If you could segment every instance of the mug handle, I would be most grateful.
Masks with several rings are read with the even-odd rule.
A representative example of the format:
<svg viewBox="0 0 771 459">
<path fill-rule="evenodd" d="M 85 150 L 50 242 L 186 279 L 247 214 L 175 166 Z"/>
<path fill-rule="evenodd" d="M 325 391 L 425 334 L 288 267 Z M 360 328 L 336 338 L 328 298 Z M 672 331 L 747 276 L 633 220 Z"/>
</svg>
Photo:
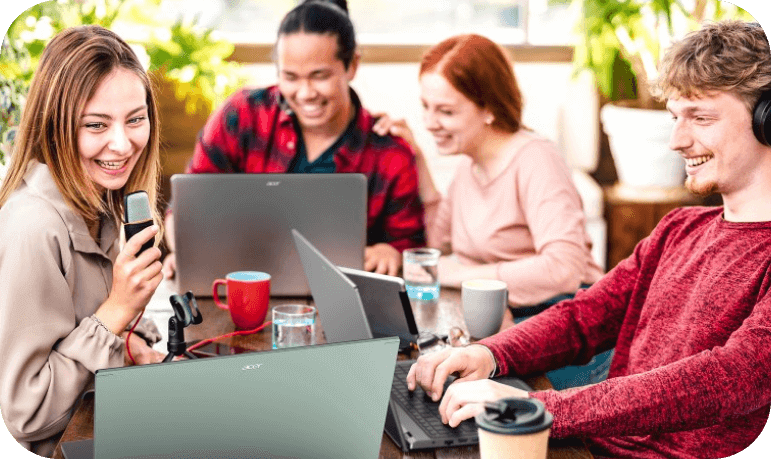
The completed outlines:
<svg viewBox="0 0 771 459">
<path fill-rule="evenodd" d="M 226 285 L 227 280 L 223 279 L 217 279 L 213 282 L 212 287 L 213 299 L 216 306 L 224 310 L 229 310 L 228 304 L 219 302 L 218 291 L 218 285 Z"/>
<path fill-rule="evenodd" d="M 504 311 L 504 313 L 509 305 L 508 298 L 508 288 L 506 288 L 505 291 L 505 293 L 503 301 L 503 306 L 502 311 Z"/>
</svg>

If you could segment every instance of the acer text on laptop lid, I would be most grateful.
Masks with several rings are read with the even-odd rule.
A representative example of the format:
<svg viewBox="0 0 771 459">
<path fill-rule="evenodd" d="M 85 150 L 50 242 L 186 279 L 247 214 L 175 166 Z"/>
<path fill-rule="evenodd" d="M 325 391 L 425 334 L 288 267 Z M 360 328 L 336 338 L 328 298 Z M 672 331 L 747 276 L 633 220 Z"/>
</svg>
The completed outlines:
<svg viewBox="0 0 771 459">
<path fill-rule="evenodd" d="M 363 267 L 363 260 L 366 241 L 366 216 L 367 202 L 366 179 L 363 174 L 176 174 L 171 177 L 171 205 L 173 216 L 178 291 L 191 291 L 197 296 L 212 296 L 212 281 L 235 271 L 263 271 L 271 275 L 271 296 L 306 296 L 310 294 L 290 233 L 290 228 L 297 228 L 313 238 L 335 263 L 359 269 Z"/>
<path fill-rule="evenodd" d="M 319 345 L 132 367 L 99 370 L 96 375 L 94 434 L 94 455 L 95 459 L 184 457 L 193 459 L 261 457 L 306 459 L 377 458 L 380 448 L 399 339 L 388 338 Z"/>
</svg>

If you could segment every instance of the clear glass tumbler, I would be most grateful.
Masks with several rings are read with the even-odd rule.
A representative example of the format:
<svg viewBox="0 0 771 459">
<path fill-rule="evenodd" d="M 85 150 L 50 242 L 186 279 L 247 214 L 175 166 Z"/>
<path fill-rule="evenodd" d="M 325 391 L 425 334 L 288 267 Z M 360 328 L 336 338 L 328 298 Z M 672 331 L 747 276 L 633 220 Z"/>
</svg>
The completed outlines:
<svg viewBox="0 0 771 459">
<path fill-rule="evenodd" d="M 272 313 L 272 349 L 300 346 L 314 345 L 316 308 L 313 306 L 297 304 L 288 304 L 274 307 Z"/>
<path fill-rule="evenodd" d="M 438 249 L 430 248 L 414 248 L 403 251 L 403 277 L 408 295 L 410 299 L 428 301 L 435 301 L 439 299 L 440 289 L 440 285 L 438 279 L 438 263 L 441 253 Z"/>
</svg>

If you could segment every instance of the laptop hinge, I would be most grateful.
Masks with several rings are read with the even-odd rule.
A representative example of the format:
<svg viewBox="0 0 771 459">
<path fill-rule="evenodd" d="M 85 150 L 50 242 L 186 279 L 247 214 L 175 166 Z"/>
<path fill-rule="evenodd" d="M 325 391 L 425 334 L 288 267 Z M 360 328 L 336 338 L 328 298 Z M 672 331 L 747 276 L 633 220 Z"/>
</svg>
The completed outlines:
<svg viewBox="0 0 771 459">
<path fill-rule="evenodd" d="M 409 331 L 414 335 L 418 335 L 419 333 L 414 317 L 409 297 L 405 291 L 400 291 L 399 293 Z"/>
</svg>

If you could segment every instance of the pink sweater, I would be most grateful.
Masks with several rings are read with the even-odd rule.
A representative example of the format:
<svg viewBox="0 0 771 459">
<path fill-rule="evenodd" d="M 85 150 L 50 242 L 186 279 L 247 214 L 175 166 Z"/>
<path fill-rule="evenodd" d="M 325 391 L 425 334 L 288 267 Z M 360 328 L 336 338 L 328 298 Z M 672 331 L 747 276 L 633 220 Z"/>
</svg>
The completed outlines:
<svg viewBox="0 0 771 459">
<path fill-rule="evenodd" d="M 514 305 L 534 305 L 562 293 L 574 293 L 581 283 L 593 283 L 602 276 L 602 269 L 592 260 L 591 243 L 585 228 L 585 219 L 580 198 L 573 183 L 570 171 L 552 142 L 523 131 L 509 146 L 510 162 L 502 173 L 486 184 L 481 184 L 473 174 L 471 159 L 464 157 L 449 188 L 447 195 L 441 202 L 426 203 L 426 224 L 428 246 L 440 248 L 449 245 L 461 263 L 474 265 L 497 264 L 497 277 L 508 285 L 510 303 Z"/>
<path fill-rule="evenodd" d="M 593 450 L 598 456 L 648 458 L 666 457 L 687 458 L 725 457 L 743 450 L 757 438 L 768 419 L 771 397 L 771 222 L 739 223 L 724 221 L 721 208 L 679 208 L 666 216 L 648 237 L 638 244 L 633 254 L 590 288 L 507 331 L 482 341 L 491 348 L 502 373 L 526 374 L 588 361 L 593 354 L 616 346 L 608 380 L 596 385 L 562 391 L 537 392 L 530 395 L 543 401 L 554 417 L 553 437 L 588 437 Z"/>
</svg>

